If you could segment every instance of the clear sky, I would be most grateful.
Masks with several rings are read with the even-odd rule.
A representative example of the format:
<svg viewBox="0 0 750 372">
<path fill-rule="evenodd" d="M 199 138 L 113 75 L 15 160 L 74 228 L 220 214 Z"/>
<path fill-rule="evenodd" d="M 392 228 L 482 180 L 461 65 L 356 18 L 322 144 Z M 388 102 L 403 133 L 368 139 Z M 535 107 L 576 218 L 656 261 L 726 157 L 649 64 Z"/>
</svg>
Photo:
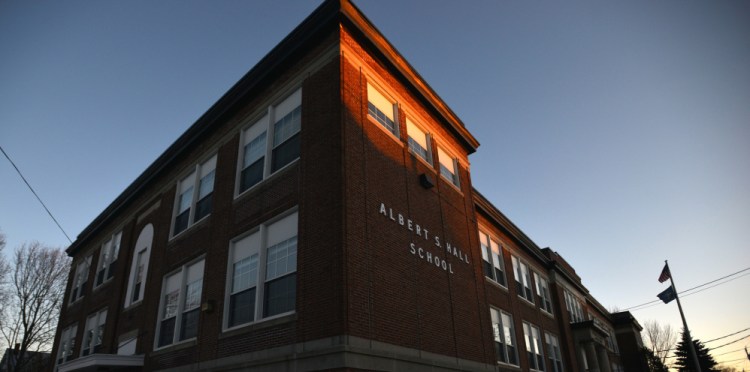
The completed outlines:
<svg viewBox="0 0 750 372">
<path fill-rule="evenodd" d="M 432 1 L 358 0 L 357 5 L 453 109 L 482 144 L 470 158 L 474 185 L 539 245 L 557 250 L 574 266 L 591 293 L 607 307 L 626 308 L 653 300 L 666 286 L 656 280 L 667 258 L 680 291 L 750 267 L 750 1 L 643 1 Z M 193 122 L 318 5 L 318 1 L 16 1 L 0 0 L 0 142 L 73 239 Z M 694 336 L 704 341 L 750 327 L 749 275 L 684 298 L 683 305 Z M 0 158 L 0 228 L 7 236 L 9 250 L 26 241 L 36 240 L 61 247 L 69 244 L 4 158 Z M 633 312 L 642 323 L 651 319 L 681 327 L 675 302 Z M 715 351 L 715 356 L 750 344 L 750 337 Z M 720 361 L 743 358 L 741 351 L 718 356 Z M 707 344 L 715 347 L 750 333 L 744 333 Z M 734 367 L 750 369 L 750 363 L 736 361 Z"/>
</svg>

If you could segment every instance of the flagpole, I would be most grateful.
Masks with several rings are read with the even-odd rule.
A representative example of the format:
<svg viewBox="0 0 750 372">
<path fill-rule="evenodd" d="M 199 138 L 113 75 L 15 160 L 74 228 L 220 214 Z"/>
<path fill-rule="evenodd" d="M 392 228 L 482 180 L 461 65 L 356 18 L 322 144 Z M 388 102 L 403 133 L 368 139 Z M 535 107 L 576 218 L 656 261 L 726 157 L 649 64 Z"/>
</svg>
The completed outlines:
<svg viewBox="0 0 750 372">
<path fill-rule="evenodd" d="M 674 281 L 673 276 L 668 268 L 668 263 L 665 259 L 665 265 L 669 271 L 669 276 L 675 295 L 677 301 L 678 307 L 685 331 L 689 345 L 688 349 L 691 356 L 697 372 L 701 372 L 701 370 L 699 362 L 692 338 L 690 334 L 688 326 L 685 318 L 676 287 Z"/>
</svg>

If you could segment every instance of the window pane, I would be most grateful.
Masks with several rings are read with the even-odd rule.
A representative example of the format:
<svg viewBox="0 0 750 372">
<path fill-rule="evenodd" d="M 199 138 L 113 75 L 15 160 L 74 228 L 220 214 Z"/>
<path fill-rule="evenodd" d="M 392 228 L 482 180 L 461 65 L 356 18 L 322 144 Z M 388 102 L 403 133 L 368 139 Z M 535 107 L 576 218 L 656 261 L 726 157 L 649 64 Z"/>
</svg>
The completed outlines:
<svg viewBox="0 0 750 372">
<path fill-rule="evenodd" d="M 188 227 L 189 217 L 189 211 L 190 213 L 189 207 L 188 209 L 181 213 L 175 218 L 174 235 L 176 235 L 184 230 Z"/>
<path fill-rule="evenodd" d="M 264 161 L 265 157 L 262 157 L 257 160 L 242 170 L 241 174 L 240 187 L 240 193 L 255 185 L 263 179 L 263 173 Z"/>
<path fill-rule="evenodd" d="M 185 191 L 180 194 L 178 202 L 178 212 L 180 213 L 184 211 L 188 210 L 192 202 L 193 188 L 191 184 Z M 193 182 L 193 179 L 188 180 L 186 179 L 181 182 Z"/>
<path fill-rule="evenodd" d="M 164 302 L 164 307 L 162 319 L 173 317 L 177 316 L 178 302 L 179 294 L 179 290 L 177 291 L 171 292 L 165 295 Z"/>
<path fill-rule="evenodd" d="M 183 340 L 195 337 L 197 336 L 198 323 L 199 317 L 199 310 L 200 309 L 196 308 L 193 310 L 182 313 L 181 331 L 180 340 Z"/>
<path fill-rule="evenodd" d="M 285 142 L 274 148 L 272 152 L 272 163 L 271 172 L 274 172 L 278 170 L 300 157 L 300 136 L 298 132 Z"/>
<path fill-rule="evenodd" d="M 212 194 L 208 194 L 196 203 L 195 221 L 198 221 L 209 214 L 210 214 L 212 207 Z"/>
<path fill-rule="evenodd" d="M 202 285 L 202 278 L 187 285 L 184 306 L 183 308 L 186 310 L 197 308 L 200 304 Z"/>
<path fill-rule="evenodd" d="M 251 287 L 255 287 L 257 283 L 258 271 L 258 254 L 254 254 L 239 261 L 234 264 L 233 271 L 232 293 L 235 293 Z"/>
<path fill-rule="evenodd" d="M 174 332 L 175 328 L 176 317 L 172 317 L 161 322 L 160 327 L 158 345 L 159 347 L 171 344 L 173 341 Z"/>
<path fill-rule="evenodd" d="M 296 295 L 296 273 L 294 273 L 266 283 L 265 290 L 264 313 L 264 317 L 267 317 L 291 311 L 295 309 Z"/>
<path fill-rule="evenodd" d="M 199 184 L 199 192 L 198 199 L 202 199 L 213 191 L 214 181 L 215 175 L 215 171 L 212 171 L 202 178 L 200 179 Z"/>
<path fill-rule="evenodd" d="M 290 272 L 296 271 L 297 236 L 295 236 L 268 248 L 266 271 L 266 279 L 267 281 L 284 275 Z"/>
<path fill-rule="evenodd" d="M 253 139 L 245 145 L 244 150 L 243 164 L 246 168 L 250 164 L 254 163 L 265 155 L 266 151 L 266 133 L 264 130 L 262 133 Z"/>
<path fill-rule="evenodd" d="M 252 322 L 255 318 L 256 287 L 254 287 L 230 296 L 229 320 L 227 326 L 232 327 L 236 325 Z"/>
<path fill-rule="evenodd" d="M 274 137 L 273 146 L 276 147 L 299 132 L 301 128 L 301 106 L 299 106 L 277 121 L 274 125 Z"/>
</svg>

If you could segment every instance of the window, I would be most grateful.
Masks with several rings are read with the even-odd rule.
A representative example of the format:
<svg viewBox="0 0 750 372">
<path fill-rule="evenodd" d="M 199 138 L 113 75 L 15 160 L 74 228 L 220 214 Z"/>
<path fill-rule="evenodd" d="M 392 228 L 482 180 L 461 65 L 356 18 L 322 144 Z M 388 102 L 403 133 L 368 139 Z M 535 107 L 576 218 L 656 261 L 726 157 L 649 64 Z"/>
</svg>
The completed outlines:
<svg viewBox="0 0 750 372">
<path fill-rule="evenodd" d="M 114 274 L 114 269 L 119 253 L 121 237 L 121 232 L 119 232 L 114 235 L 102 245 L 100 252 L 98 267 L 95 286 L 99 286 L 107 280 L 111 279 Z"/>
<path fill-rule="evenodd" d="M 368 115 L 383 126 L 387 130 L 395 136 L 399 138 L 399 130 L 396 118 L 396 106 L 393 101 L 388 99 L 374 87 L 368 83 L 367 86 L 368 108 Z"/>
<path fill-rule="evenodd" d="M 278 220 L 262 225 L 254 232 L 234 242 L 231 248 L 230 260 L 231 270 L 229 270 L 227 307 L 225 327 L 230 328 L 265 318 L 295 311 L 296 295 L 297 229 L 298 212 L 295 212 Z"/>
<path fill-rule="evenodd" d="M 131 266 L 130 273 L 125 302 L 125 308 L 142 300 L 144 295 L 146 278 L 147 274 L 150 255 L 150 248 L 152 243 L 154 230 L 152 224 L 148 224 L 142 229 L 136 242 L 134 250 L 135 254 Z"/>
<path fill-rule="evenodd" d="M 410 150 L 428 163 L 432 165 L 432 159 L 430 141 L 430 136 L 424 131 L 417 126 L 408 118 L 406 119 L 408 139 L 408 145 Z"/>
<path fill-rule="evenodd" d="M 485 276 L 493 280 L 503 286 L 507 286 L 504 271 L 504 267 L 502 255 L 502 250 L 498 243 L 493 240 L 489 235 L 481 231 L 479 232 L 480 238 L 481 250 L 483 261 L 483 269 Z"/>
<path fill-rule="evenodd" d="M 180 270 L 167 276 L 164 280 L 161 300 L 159 322 L 157 332 L 157 347 L 163 347 L 181 341 L 196 337 L 198 324 L 204 267 L 204 259 L 183 267 Z"/>
<path fill-rule="evenodd" d="M 571 324 L 572 323 L 581 322 L 585 319 L 583 313 L 581 305 L 576 296 L 566 289 L 564 293 L 566 308 L 569 314 Z"/>
<path fill-rule="evenodd" d="M 77 264 L 75 275 L 73 279 L 73 287 L 71 291 L 71 297 L 69 302 L 72 303 L 84 296 L 89 273 L 89 269 L 92 261 L 92 256 L 89 256 L 84 259 Z"/>
<path fill-rule="evenodd" d="M 516 282 L 516 286 L 518 295 L 527 300 L 533 303 L 533 293 L 531 289 L 529 270 L 527 265 L 516 257 L 512 255 L 512 261 L 514 273 L 514 277 Z"/>
<path fill-rule="evenodd" d="M 81 356 L 85 356 L 91 354 L 95 354 L 100 352 L 106 320 L 107 314 L 107 308 L 91 315 L 87 318 L 81 352 Z"/>
<path fill-rule="evenodd" d="M 539 328 L 526 322 L 523 322 L 523 326 L 525 342 L 530 369 L 533 370 L 544 371 L 544 356 L 542 348 L 541 336 Z"/>
<path fill-rule="evenodd" d="M 548 333 L 545 333 L 545 337 L 547 345 L 547 349 L 549 358 L 549 364 L 551 368 L 551 372 L 563 372 L 563 366 L 560 347 L 557 337 L 552 335 Z"/>
<path fill-rule="evenodd" d="M 491 315 L 493 330 L 493 335 L 495 347 L 495 351 L 498 361 L 509 364 L 519 366 L 515 342 L 515 333 L 512 318 L 508 313 L 491 308 Z"/>
<path fill-rule="evenodd" d="M 72 359 L 71 357 L 73 353 L 75 346 L 75 341 L 77 329 L 77 325 L 75 324 L 64 329 L 61 334 L 58 355 L 57 363 L 60 364 Z"/>
<path fill-rule="evenodd" d="M 260 119 L 242 132 L 241 139 L 239 181 L 238 194 L 257 184 L 262 180 L 300 157 L 301 105 L 301 89 L 298 89 L 278 104 L 269 108 L 267 113 Z M 267 138 L 270 134 L 272 140 L 269 145 Z"/>
<path fill-rule="evenodd" d="M 457 169 L 457 159 L 451 156 L 442 149 L 443 148 L 437 147 L 440 170 L 440 174 L 447 180 L 453 184 L 458 187 L 459 185 L 459 181 Z"/>
<path fill-rule="evenodd" d="M 535 272 L 534 274 L 536 290 L 538 300 L 542 309 L 543 310 L 552 315 L 552 305 L 548 282 L 546 279 Z"/>
<path fill-rule="evenodd" d="M 195 169 L 187 176 L 180 181 L 177 187 L 178 192 L 173 229 L 173 236 L 177 235 L 199 220 L 210 214 L 212 206 L 212 196 L 214 184 L 216 161 L 216 154 L 204 163 L 197 165 Z M 197 189 L 197 193 L 193 191 Z"/>
</svg>

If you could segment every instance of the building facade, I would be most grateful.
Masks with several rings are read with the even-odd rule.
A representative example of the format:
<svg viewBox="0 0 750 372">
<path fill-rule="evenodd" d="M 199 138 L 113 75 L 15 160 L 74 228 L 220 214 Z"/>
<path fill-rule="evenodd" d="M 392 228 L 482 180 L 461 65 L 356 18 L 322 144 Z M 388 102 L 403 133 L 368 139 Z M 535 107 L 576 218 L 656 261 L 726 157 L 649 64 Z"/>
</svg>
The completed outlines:
<svg viewBox="0 0 750 372">
<path fill-rule="evenodd" d="M 574 270 L 554 250 L 540 248 L 472 186 L 468 156 L 480 145 L 461 121 L 373 25 L 347 0 L 325 1 L 199 119 L 82 232 L 66 252 L 74 259 L 53 352 L 56 371 L 115 370 L 242 370 L 275 371 L 336 370 L 483 371 L 506 370 L 571 371 L 620 371 L 624 365 L 615 333 L 618 321 L 589 294 Z M 633 317 L 618 317 L 633 324 Z"/>
</svg>

